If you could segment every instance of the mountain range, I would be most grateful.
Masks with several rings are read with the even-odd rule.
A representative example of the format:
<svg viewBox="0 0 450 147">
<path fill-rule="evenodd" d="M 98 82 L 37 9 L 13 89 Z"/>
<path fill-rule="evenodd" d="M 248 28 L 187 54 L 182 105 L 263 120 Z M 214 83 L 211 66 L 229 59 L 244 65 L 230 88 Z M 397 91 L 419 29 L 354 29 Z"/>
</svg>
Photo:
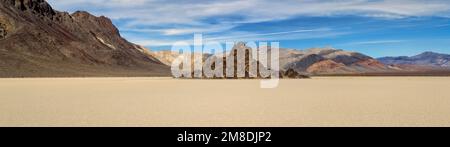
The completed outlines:
<svg viewBox="0 0 450 147">
<path fill-rule="evenodd" d="M 409 57 L 408 56 L 392 57 L 388 57 L 378 58 L 379 61 L 385 64 L 390 65 L 410 65 L 425 66 L 437 68 L 450 68 L 450 55 L 431 52 L 425 52 L 418 55 L 413 56 Z"/>
<path fill-rule="evenodd" d="M 71 14 L 55 10 L 44 0 L 0 0 L 0 77 L 71 77 L 110 76 L 170 76 L 170 66 L 172 62 L 180 54 L 169 51 L 151 51 L 146 48 L 128 41 L 122 37 L 117 29 L 109 18 L 102 16 L 98 17 L 84 11 L 78 11 Z M 425 73 L 435 71 L 444 71 L 448 75 L 450 68 L 449 61 L 450 55 L 428 52 L 410 57 L 403 56 L 399 57 L 385 57 L 376 59 L 360 53 L 337 49 L 331 48 L 313 48 L 305 50 L 287 49 L 280 49 L 280 70 L 295 76 L 304 75 L 343 75 L 374 74 L 381 75 L 385 74 L 418 73 Z M 236 49 L 246 49 L 245 45 Z M 204 54 L 203 58 L 212 56 Z"/>
<path fill-rule="evenodd" d="M 398 70 L 385 65 L 381 63 L 375 59 L 369 56 L 359 53 L 330 48 L 314 48 L 305 50 L 285 49 L 280 49 L 280 67 L 284 70 L 293 69 L 298 72 L 314 75 L 341 74 L 352 74 L 365 73 L 388 72 L 394 72 Z"/>
<path fill-rule="evenodd" d="M 356 52 L 347 51 L 340 49 L 329 48 L 313 48 L 304 50 L 290 49 L 284 48 L 280 49 L 280 70 L 285 71 L 292 70 L 304 75 L 366 75 L 403 75 L 422 75 L 427 72 L 445 71 L 445 74 L 450 73 L 449 63 L 448 61 L 450 55 L 431 52 L 427 52 L 411 57 L 384 57 L 376 59 L 364 54 Z M 161 51 L 151 51 L 150 54 L 157 58 L 167 65 L 170 66 L 173 60 L 181 54 L 163 50 Z"/>
</svg>

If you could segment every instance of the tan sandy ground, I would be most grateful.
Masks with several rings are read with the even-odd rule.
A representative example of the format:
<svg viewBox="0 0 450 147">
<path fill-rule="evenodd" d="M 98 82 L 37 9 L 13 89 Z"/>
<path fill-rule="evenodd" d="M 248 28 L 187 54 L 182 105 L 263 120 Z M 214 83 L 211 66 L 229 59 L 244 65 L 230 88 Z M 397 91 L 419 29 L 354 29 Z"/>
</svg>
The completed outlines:
<svg viewBox="0 0 450 147">
<path fill-rule="evenodd" d="M 259 80 L 176 80 L 168 78 L 84 78 L 22 79 L 0 79 L 0 126 L 450 126 L 450 77 L 323 77 L 314 79 L 296 80 L 282 80 L 278 89 L 259 89 Z"/>
</svg>

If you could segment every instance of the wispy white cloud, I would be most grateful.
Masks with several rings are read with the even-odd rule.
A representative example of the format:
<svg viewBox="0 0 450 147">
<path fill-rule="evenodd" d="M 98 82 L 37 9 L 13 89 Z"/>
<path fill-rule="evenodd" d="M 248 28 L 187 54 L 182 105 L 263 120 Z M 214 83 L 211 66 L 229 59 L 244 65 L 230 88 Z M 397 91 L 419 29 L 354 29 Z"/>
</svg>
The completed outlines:
<svg viewBox="0 0 450 147">
<path fill-rule="evenodd" d="M 67 11 L 86 10 L 97 15 L 104 15 L 114 20 L 124 22 L 119 26 L 121 31 L 128 31 L 157 34 L 162 37 L 161 38 L 152 38 L 144 42 L 145 38 L 129 37 L 130 40 L 144 45 L 170 45 L 175 39 L 162 38 L 165 36 L 189 35 L 193 33 L 214 34 L 209 36 L 212 40 L 219 40 L 221 41 L 235 39 L 296 39 L 332 36 L 345 34 L 350 32 L 338 32 L 334 30 L 323 30 L 323 28 L 304 30 L 289 30 L 270 33 L 265 33 L 247 32 L 240 30 L 232 30 L 236 27 L 242 24 L 275 21 L 288 19 L 301 16 L 315 16 L 328 17 L 347 15 L 366 17 L 372 18 L 395 19 L 411 17 L 433 16 L 444 17 L 449 17 L 450 9 L 450 1 L 446 0 L 288 0 L 284 1 L 264 0 L 207 0 L 203 1 L 191 0 L 173 0 L 169 1 L 163 0 L 47 0 L 57 9 Z M 384 43 L 375 41 L 369 42 L 360 42 L 360 44 L 365 44 Z"/>
<path fill-rule="evenodd" d="M 245 41 L 243 42 L 252 41 L 270 41 L 289 40 L 296 40 L 300 41 L 304 39 L 321 38 L 350 34 L 350 32 L 342 32 L 334 30 L 327 28 L 318 28 L 320 29 L 308 30 L 299 30 L 279 32 L 260 33 L 244 32 L 236 32 L 222 33 L 211 35 L 203 35 L 203 39 L 204 43 L 213 42 L 225 43 L 228 42 L 234 42 Z M 185 42 L 192 45 L 193 43 L 193 36 L 189 36 L 190 39 L 180 39 L 174 38 L 154 40 L 155 39 L 135 38 L 130 38 L 135 41 L 135 43 L 146 46 L 170 46 L 179 41 Z"/>
<path fill-rule="evenodd" d="M 140 38 L 142 39 L 133 39 L 135 40 L 134 43 L 144 46 L 170 46 L 174 44 L 174 43 L 179 41 L 188 42 L 188 43 L 192 41 L 188 40 L 158 40 L 144 39 Z"/>
<path fill-rule="evenodd" d="M 369 41 L 364 41 L 356 42 L 352 42 L 344 44 L 345 45 L 371 45 L 386 44 L 400 43 L 408 41 L 409 40 L 371 40 Z"/>
<path fill-rule="evenodd" d="M 210 41 L 216 41 L 220 42 L 233 41 L 245 41 L 243 40 L 252 41 L 263 40 L 267 41 L 277 39 L 275 40 L 282 39 L 287 40 L 295 38 L 295 39 L 299 39 L 304 38 L 300 36 L 302 36 L 310 38 L 329 36 L 330 36 L 337 33 L 332 30 L 333 29 L 325 28 L 321 28 L 317 29 L 312 29 L 308 30 L 304 29 L 291 31 L 273 32 L 266 33 L 262 33 L 240 32 L 236 32 L 229 34 L 210 37 L 205 40 Z M 296 37 L 291 38 L 288 36 L 292 36 L 293 35 Z M 278 36 L 285 36 L 282 38 L 276 36 Z"/>
<path fill-rule="evenodd" d="M 124 31 L 141 32 L 152 33 L 156 33 L 154 32 L 160 33 L 164 35 L 170 36 L 175 35 L 182 35 L 198 33 L 211 33 L 220 32 L 232 29 L 236 25 L 203 25 L 203 28 L 202 26 L 186 27 L 171 28 L 161 29 L 150 29 L 130 28 L 125 28 L 121 30 Z"/>
<path fill-rule="evenodd" d="M 450 9 L 450 2 L 446 0 L 349 0 L 289 0 L 285 1 L 261 0 L 222 0 L 200 1 L 183 1 L 175 0 L 171 1 L 151 0 L 72 0 L 68 1 L 56 0 L 47 0 L 58 8 L 67 10 L 80 9 L 87 9 L 94 10 L 97 14 L 102 14 L 115 19 L 135 19 L 142 23 L 195 23 L 200 21 L 204 18 L 209 17 L 228 15 L 236 15 L 242 17 L 244 22 L 254 22 L 288 18 L 294 16 L 322 16 L 345 15 L 357 15 L 371 17 L 395 18 L 413 16 L 447 16 Z"/>
</svg>

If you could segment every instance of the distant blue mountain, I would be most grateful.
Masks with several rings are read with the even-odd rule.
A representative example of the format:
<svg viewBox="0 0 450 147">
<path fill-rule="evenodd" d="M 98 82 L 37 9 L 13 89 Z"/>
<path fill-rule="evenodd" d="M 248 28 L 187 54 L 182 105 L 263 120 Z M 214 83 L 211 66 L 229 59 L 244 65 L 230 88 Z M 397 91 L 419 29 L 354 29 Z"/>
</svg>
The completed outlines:
<svg viewBox="0 0 450 147">
<path fill-rule="evenodd" d="M 450 55 L 432 52 L 425 52 L 418 55 L 409 57 L 408 56 L 390 57 L 386 57 L 378 58 L 379 61 L 385 64 L 390 65 L 415 65 L 426 66 L 439 67 L 450 68 Z"/>
</svg>

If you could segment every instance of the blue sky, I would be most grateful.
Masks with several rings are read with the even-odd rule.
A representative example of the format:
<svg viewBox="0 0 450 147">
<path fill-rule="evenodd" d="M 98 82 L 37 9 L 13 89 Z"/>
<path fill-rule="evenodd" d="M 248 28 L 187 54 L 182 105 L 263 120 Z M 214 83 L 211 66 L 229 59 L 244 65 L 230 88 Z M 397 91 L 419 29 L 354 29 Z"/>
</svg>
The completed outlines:
<svg viewBox="0 0 450 147">
<path fill-rule="evenodd" d="M 389 56 L 414 55 L 424 51 L 432 51 L 444 53 L 450 53 L 450 1 L 446 0 L 287 0 L 283 1 L 263 0 L 210 0 L 206 1 L 194 0 L 74 0 L 68 1 L 56 0 L 47 0 L 57 10 L 73 12 L 77 10 L 83 10 L 99 15 L 110 17 L 121 32 L 122 36 L 132 42 L 143 45 L 153 50 L 170 49 L 171 44 L 177 41 L 192 41 L 194 33 L 201 33 L 208 40 L 223 42 L 228 41 L 279 41 L 282 48 L 305 49 L 315 47 L 331 47 L 365 53 L 374 57 Z"/>
</svg>

